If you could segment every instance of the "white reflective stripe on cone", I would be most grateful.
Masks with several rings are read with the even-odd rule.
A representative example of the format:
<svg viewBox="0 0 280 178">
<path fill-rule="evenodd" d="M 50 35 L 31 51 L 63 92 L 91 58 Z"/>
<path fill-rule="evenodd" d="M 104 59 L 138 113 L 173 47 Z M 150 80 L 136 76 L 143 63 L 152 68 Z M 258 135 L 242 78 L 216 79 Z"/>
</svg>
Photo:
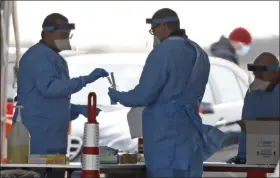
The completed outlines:
<svg viewBox="0 0 280 178">
<path fill-rule="evenodd" d="M 82 170 L 99 170 L 100 168 L 100 164 L 99 166 L 100 160 L 99 155 L 93 155 L 83 154 L 82 157 Z"/>
<path fill-rule="evenodd" d="M 84 145 L 82 146 L 87 147 L 98 147 L 99 143 L 99 125 L 97 124 L 91 124 L 85 123 L 84 130 L 84 136 L 83 141 Z"/>
</svg>

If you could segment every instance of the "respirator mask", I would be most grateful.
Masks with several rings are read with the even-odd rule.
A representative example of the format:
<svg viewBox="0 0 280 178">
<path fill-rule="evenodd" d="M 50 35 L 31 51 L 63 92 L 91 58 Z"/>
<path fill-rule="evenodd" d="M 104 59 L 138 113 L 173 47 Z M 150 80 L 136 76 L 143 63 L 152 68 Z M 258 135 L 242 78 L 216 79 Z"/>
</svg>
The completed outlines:
<svg viewBox="0 0 280 178">
<path fill-rule="evenodd" d="M 74 36 L 70 32 L 75 29 L 75 24 L 71 23 L 67 24 L 61 24 L 53 26 L 45 26 L 43 27 L 43 31 L 56 31 L 60 33 L 60 38 L 62 38 L 58 40 L 54 40 L 55 45 L 58 50 L 60 51 L 67 50 L 71 50 L 72 48 L 70 43 L 70 39 Z"/>
<path fill-rule="evenodd" d="M 248 80 L 249 84 L 249 92 L 254 91 L 266 91 L 270 83 L 270 81 L 267 81 L 261 78 L 260 75 L 265 72 L 272 71 L 278 71 L 279 69 L 279 65 L 273 65 L 263 66 L 251 64 L 248 64 L 247 67 L 249 72 L 249 76 Z"/>
<path fill-rule="evenodd" d="M 236 55 L 242 57 L 240 56 L 245 56 L 247 53 L 248 55 L 248 53 L 250 50 L 250 46 L 249 45 L 245 45 L 240 48 L 241 49 L 236 50 Z"/>
</svg>

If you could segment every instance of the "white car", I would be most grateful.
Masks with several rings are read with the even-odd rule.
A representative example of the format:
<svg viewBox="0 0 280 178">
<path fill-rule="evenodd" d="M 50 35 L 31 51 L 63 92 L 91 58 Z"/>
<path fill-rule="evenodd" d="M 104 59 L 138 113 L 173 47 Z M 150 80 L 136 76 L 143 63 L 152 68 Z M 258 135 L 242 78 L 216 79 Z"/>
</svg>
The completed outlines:
<svg viewBox="0 0 280 178">
<path fill-rule="evenodd" d="M 210 57 L 211 69 L 209 80 L 203 100 L 202 107 L 202 116 L 204 124 L 215 125 L 220 125 L 222 130 L 229 133 L 229 140 L 235 140 L 230 142 L 237 143 L 236 136 L 241 129 L 236 125 L 227 126 L 227 123 L 240 120 L 244 97 L 248 87 L 247 80 L 248 76 L 243 70 L 236 65 L 225 60 L 213 57 Z M 104 78 L 98 80 L 93 83 L 88 85 L 80 91 L 72 95 L 71 99 L 71 103 L 76 104 L 87 104 L 87 96 L 89 92 L 95 92 L 97 95 L 97 105 L 102 111 L 97 118 L 100 128 L 100 146 L 108 146 L 119 150 L 131 152 L 137 151 L 138 145 L 137 139 L 131 139 L 127 122 L 127 112 L 131 109 L 120 105 L 111 105 L 110 100 L 107 94 L 109 85 L 108 79 Z M 67 60 L 71 78 L 89 74 L 95 68 L 103 68 L 110 72 L 114 72 L 118 90 L 125 91 L 132 89 L 138 84 L 139 80 L 146 58 L 148 54 L 144 53 L 110 53 L 106 54 L 88 54 L 68 57 Z M 72 161 L 80 161 L 80 153 L 82 145 L 84 124 L 87 120 L 81 115 L 77 119 L 72 122 L 71 140 L 69 146 L 69 156 Z M 234 133 L 232 138 L 231 133 Z"/>
</svg>

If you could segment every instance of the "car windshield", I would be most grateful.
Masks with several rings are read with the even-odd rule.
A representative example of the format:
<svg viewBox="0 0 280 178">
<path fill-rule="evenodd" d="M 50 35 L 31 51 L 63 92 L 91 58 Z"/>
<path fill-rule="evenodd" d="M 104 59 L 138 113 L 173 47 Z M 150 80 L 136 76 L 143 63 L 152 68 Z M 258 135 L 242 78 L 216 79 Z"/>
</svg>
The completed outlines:
<svg viewBox="0 0 280 178">
<path fill-rule="evenodd" d="M 109 72 L 114 72 L 114 75 L 118 91 L 127 91 L 132 89 L 138 84 L 141 73 L 143 69 L 143 65 L 133 64 L 97 64 L 93 66 L 83 65 L 79 62 L 79 65 L 75 64 L 68 63 L 69 67 L 70 75 L 72 77 L 76 77 L 86 75 L 91 72 L 95 68 L 103 68 Z M 110 99 L 107 94 L 109 85 L 110 87 L 109 81 L 105 78 L 101 78 L 91 84 L 89 84 L 80 91 L 76 93 L 71 96 L 71 102 L 74 104 L 87 104 L 87 97 L 89 92 L 95 92 L 97 95 L 97 103 L 100 105 L 110 105 Z"/>
</svg>

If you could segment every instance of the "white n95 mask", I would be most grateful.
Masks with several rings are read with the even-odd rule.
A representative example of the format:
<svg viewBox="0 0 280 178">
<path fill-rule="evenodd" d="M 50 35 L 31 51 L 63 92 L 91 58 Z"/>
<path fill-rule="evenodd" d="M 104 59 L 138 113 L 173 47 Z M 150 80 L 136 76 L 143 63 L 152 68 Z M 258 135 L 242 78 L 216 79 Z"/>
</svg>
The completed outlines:
<svg viewBox="0 0 280 178">
<path fill-rule="evenodd" d="M 61 40 L 56 40 L 54 41 L 57 49 L 61 51 L 66 50 L 71 50 L 72 49 L 70 44 L 70 40 L 68 39 L 59 39 Z"/>
<path fill-rule="evenodd" d="M 236 49 L 236 54 L 239 56 L 244 56 L 249 52 L 250 48 L 250 46 L 248 45 L 246 45 L 241 48 L 237 50 Z"/>
<path fill-rule="evenodd" d="M 269 81 L 266 81 L 256 78 L 255 79 L 250 85 L 249 88 L 250 91 L 265 91 L 270 83 Z"/>
</svg>

